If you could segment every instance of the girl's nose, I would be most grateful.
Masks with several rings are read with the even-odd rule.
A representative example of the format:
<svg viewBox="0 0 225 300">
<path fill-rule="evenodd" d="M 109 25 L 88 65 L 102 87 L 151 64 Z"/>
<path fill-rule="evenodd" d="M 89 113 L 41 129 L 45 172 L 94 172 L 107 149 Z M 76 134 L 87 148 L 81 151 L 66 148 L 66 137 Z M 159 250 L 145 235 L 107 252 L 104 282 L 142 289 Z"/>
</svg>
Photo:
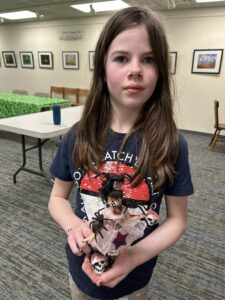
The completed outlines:
<svg viewBox="0 0 225 300">
<path fill-rule="evenodd" d="M 130 65 L 129 76 L 131 78 L 138 78 L 142 76 L 142 74 L 141 67 L 139 62 L 134 62 Z"/>
<path fill-rule="evenodd" d="M 130 79 L 137 79 L 141 77 L 142 77 L 141 70 L 138 70 L 134 71 L 130 71 L 129 76 Z"/>
</svg>

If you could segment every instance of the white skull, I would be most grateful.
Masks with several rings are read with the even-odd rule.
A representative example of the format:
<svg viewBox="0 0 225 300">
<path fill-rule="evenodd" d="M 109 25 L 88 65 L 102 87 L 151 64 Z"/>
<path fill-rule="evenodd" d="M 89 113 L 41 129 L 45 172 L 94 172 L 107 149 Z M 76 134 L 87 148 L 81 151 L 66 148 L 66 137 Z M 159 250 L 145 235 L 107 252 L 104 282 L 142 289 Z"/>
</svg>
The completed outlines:
<svg viewBox="0 0 225 300">
<path fill-rule="evenodd" d="M 94 253 L 91 257 L 91 263 L 93 271 L 97 274 L 100 275 L 105 271 L 105 268 L 107 264 L 107 262 L 106 258 L 103 254 L 99 253 Z"/>
</svg>

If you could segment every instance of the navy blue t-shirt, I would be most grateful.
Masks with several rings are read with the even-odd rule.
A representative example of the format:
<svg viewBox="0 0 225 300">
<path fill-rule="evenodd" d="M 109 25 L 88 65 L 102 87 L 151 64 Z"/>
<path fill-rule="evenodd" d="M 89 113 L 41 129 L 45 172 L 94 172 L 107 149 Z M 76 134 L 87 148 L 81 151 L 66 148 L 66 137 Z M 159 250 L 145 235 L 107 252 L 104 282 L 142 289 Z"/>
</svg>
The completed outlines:
<svg viewBox="0 0 225 300">
<path fill-rule="evenodd" d="M 97 177 L 91 170 L 85 173 L 76 168 L 72 156 L 75 140 L 75 133 L 71 130 L 64 138 L 61 143 L 50 169 L 53 176 L 64 181 L 73 181 L 77 187 L 76 204 L 75 212 L 77 216 L 84 220 L 92 220 L 94 213 L 105 206 L 99 196 L 99 189 L 101 186 L 101 176 Z M 150 176 L 145 178 L 137 187 L 127 186 L 123 191 L 125 198 L 140 204 L 145 204 L 159 214 L 160 207 L 163 195 L 180 196 L 187 196 L 193 194 L 193 189 L 188 160 L 188 149 L 187 144 L 183 136 L 179 136 L 179 155 L 175 165 L 175 174 L 173 183 L 171 184 L 166 180 L 159 190 L 155 189 L 153 182 Z M 157 260 L 157 256 L 134 269 L 126 278 L 113 288 L 103 287 L 105 286 L 97 287 L 82 270 L 81 266 L 83 262 L 84 256 L 77 256 L 73 254 L 67 243 L 66 250 L 69 266 L 69 270 L 77 286 L 86 294 L 92 297 L 105 300 L 116 299 L 142 288 L 148 283 L 150 279 Z M 141 138 L 140 134 L 133 134 L 128 140 L 122 154 L 119 150 L 125 134 L 110 131 L 107 137 L 107 150 L 102 165 L 99 167 L 102 173 L 132 174 L 138 157 L 141 143 Z M 142 214 L 141 208 L 136 208 L 129 209 L 130 214 Z M 157 228 L 157 226 L 147 227 L 143 238 Z M 118 167 L 118 159 L 120 163 Z"/>
</svg>

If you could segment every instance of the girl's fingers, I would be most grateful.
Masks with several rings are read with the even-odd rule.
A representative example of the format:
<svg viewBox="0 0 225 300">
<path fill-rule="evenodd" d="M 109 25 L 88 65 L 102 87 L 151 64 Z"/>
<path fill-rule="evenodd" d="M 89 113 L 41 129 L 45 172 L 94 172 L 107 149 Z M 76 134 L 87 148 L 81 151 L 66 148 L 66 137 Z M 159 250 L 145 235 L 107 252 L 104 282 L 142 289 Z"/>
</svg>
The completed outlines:
<svg viewBox="0 0 225 300">
<path fill-rule="evenodd" d="M 77 228 L 73 228 L 69 233 L 68 238 L 68 242 L 72 251 L 75 255 L 80 256 L 85 253 L 86 254 L 90 253 L 91 249 L 90 245 L 88 243 L 84 242 L 84 240 L 87 235 L 88 234 L 92 233 L 91 229 L 89 227 L 89 222 L 83 222 L 82 225 Z"/>
<path fill-rule="evenodd" d="M 91 252 L 91 248 L 89 244 L 84 242 L 83 243 L 83 239 L 78 246 L 79 250 L 84 253 L 87 254 Z"/>
<path fill-rule="evenodd" d="M 100 278 L 98 279 L 97 284 L 98 286 L 102 285 L 110 287 L 112 286 L 113 288 L 113 284 L 116 283 L 120 282 L 120 277 L 122 277 L 121 273 L 121 269 L 112 267 L 112 268 L 102 274 Z"/>
<path fill-rule="evenodd" d="M 71 250 L 73 253 L 74 254 L 78 256 L 81 256 L 82 254 L 81 250 L 80 252 L 81 249 L 79 249 L 79 246 L 75 239 L 75 237 L 74 239 L 72 235 L 68 237 L 68 243 L 71 249 Z"/>
</svg>

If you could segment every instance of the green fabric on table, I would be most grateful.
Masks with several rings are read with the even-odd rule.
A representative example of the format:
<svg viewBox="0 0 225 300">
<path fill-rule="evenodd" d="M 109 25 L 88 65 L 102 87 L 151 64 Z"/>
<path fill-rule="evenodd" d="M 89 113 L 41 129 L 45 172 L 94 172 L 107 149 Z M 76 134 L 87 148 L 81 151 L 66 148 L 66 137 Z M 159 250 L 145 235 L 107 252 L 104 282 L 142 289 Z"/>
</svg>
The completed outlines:
<svg viewBox="0 0 225 300">
<path fill-rule="evenodd" d="M 36 96 L 22 95 L 10 93 L 0 93 L 0 118 L 12 117 L 13 116 L 28 114 L 33 113 L 40 112 L 44 110 L 49 110 L 53 107 L 52 106 L 56 104 L 61 106 L 62 108 L 71 106 L 71 102 L 68 100 L 55 98 L 41 97 Z"/>
</svg>

